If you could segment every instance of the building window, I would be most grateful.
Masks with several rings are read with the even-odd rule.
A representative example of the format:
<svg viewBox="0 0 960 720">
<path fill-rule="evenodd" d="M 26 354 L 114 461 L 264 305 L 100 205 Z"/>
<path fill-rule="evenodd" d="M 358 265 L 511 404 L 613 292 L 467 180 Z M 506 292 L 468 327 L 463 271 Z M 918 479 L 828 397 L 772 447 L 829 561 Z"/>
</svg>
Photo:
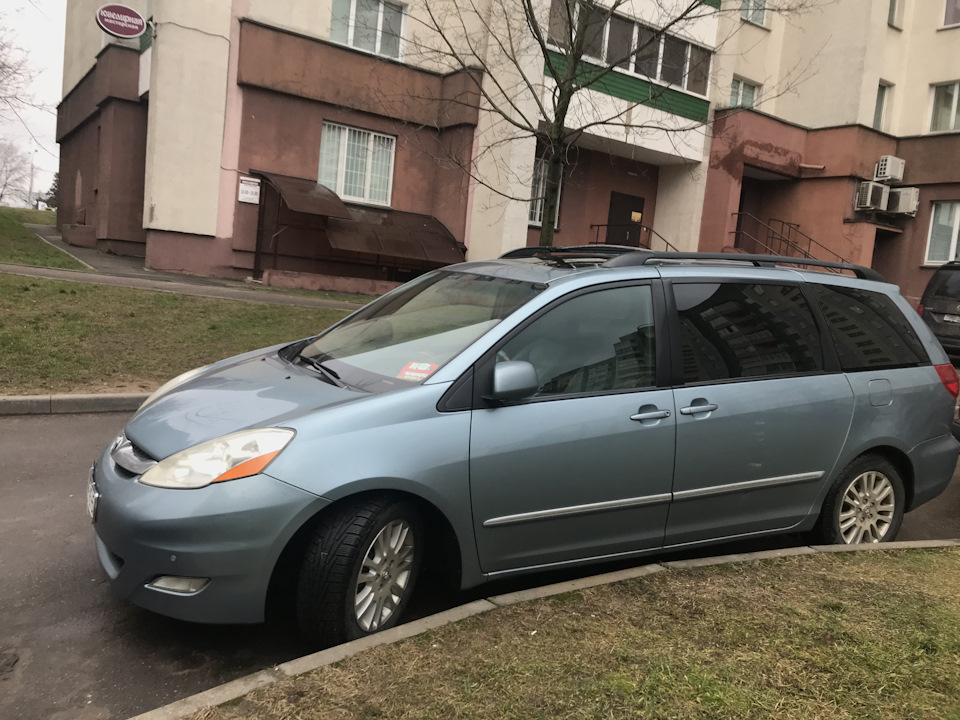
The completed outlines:
<svg viewBox="0 0 960 720">
<path fill-rule="evenodd" d="M 765 15 L 765 0 L 741 0 L 741 18 L 748 22 L 759 25 L 764 25 Z"/>
<path fill-rule="evenodd" d="M 552 0 L 548 31 L 548 42 L 561 50 L 569 50 L 571 38 L 569 13 L 573 13 L 579 36 L 582 40 L 584 58 L 600 62 L 705 96 L 707 92 L 712 54 L 710 50 L 620 16 L 592 3 L 569 0 Z"/>
<path fill-rule="evenodd" d="M 957 252 L 958 230 L 960 230 L 960 200 L 950 202 L 934 202 L 932 206 L 931 221 L 925 259 L 926 264 L 938 264 L 957 259 Z"/>
<path fill-rule="evenodd" d="M 889 26 L 897 29 L 901 29 L 901 22 L 900 13 L 901 5 L 900 0 L 889 0 L 888 13 L 888 17 L 887 21 Z"/>
<path fill-rule="evenodd" d="M 881 82 L 878 86 L 872 127 L 877 130 L 881 131 L 883 130 L 885 114 L 888 101 L 890 86 Z"/>
<path fill-rule="evenodd" d="M 320 154 L 319 182 L 334 191 L 344 199 L 388 205 L 391 199 L 395 144 L 394 137 L 325 122 L 322 127 Z"/>
<path fill-rule="evenodd" d="M 946 0 L 945 7 L 944 25 L 948 26 L 960 24 L 960 0 Z"/>
<path fill-rule="evenodd" d="M 754 108 L 759 93 L 760 86 L 738 78 L 733 78 L 731 87 L 730 106 L 735 107 Z"/>
<path fill-rule="evenodd" d="M 960 96 L 960 83 L 953 83 L 944 85 L 934 86 L 934 95 L 933 108 L 930 131 L 947 131 L 960 130 L 960 107 L 958 107 L 958 96 Z"/>
<path fill-rule="evenodd" d="M 383 56 L 395 58 L 400 57 L 400 39 L 402 30 L 403 6 L 383 0 L 332 0 L 331 40 Z"/>
<path fill-rule="evenodd" d="M 542 157 L 537 157 L 534 164 L 531 188 L 531 198 L 529 213 L 529 224 L 538 226 L 542 225 L 545 198 L 548 164 L 546 159 Z M 562 176 L 561 176 L 554 222 L 555 227 L 559 225 L 560 192 L 562 188 Z"/>
</svg>

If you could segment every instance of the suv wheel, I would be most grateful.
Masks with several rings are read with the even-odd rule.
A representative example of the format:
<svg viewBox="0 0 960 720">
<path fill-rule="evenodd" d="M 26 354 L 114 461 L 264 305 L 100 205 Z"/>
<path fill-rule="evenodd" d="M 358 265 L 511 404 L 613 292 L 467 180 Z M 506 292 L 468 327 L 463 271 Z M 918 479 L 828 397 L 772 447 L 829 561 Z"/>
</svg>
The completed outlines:
<svg viewBox="0 0 960 720">
<path fill-rule="evenodd" d="M 891 463 L 879 455 L 867 454 L 853 461 L 843 472 L 826 497 L 815 533 L 819 541 L 829 544 L 854 544 L 888 542 L 894 540 L 899 530 L 903 519 L 905 496 L 903 483 L 899 473 Z"/>
<path fill-rule="evenodd" d="M 349 503 L 326 517 L 321 521 L 307 547 L 300 573 L 297 591 L 297 613 L 301 629 L 315 642 L 330 645 L 355 639 L 395 626 L 410 600 L 424 553 L 423 525 L 415 505 L 382 497 Z"/>
</svg>

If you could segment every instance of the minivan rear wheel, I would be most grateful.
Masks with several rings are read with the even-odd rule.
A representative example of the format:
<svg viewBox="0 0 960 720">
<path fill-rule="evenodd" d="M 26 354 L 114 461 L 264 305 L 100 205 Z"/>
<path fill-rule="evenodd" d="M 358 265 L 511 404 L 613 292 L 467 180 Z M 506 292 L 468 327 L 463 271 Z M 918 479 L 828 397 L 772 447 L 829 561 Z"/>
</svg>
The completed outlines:
<svg viewBox="0 0 960 720">
<path fill-rule="evenodd" d="M 877 454 L 867 454 L 855 460 L 847 466 L 827 495 L 815 532 L 818 541 L 828 544 L 858 544 L 888 542 L 895 539 L 903 520 L 905 496 L 903 482 L 898 471 L 888 460 Z"/>
<path fill-rule="evenodd" d="M 350 502 L 335 510 L 321 520 L 308 544 L 301 567 L 297 590 L 297 613 L 300 627 L 311 640 L 319 644 L 331 645 L 359 638 L 396 625 L 410 601 L 424 554 L 424 531 L 419 512 L 413 503 L 382 497 Z"/>
</svg>

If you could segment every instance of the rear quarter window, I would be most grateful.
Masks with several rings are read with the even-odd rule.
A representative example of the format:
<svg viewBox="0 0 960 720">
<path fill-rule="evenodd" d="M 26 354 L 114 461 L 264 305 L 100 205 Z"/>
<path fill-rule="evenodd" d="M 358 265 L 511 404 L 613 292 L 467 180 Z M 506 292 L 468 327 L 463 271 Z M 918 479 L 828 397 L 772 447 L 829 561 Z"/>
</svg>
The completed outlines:
<svg viewBox="0 0 960 720">
<path fill-rule="evenodd" d="M 815 297 L 826 318 L 838 352 L 841 368 L 846 372 L 925 365 L 929 360 L 921 342 L 900 309 L 890 297 L 882 293 L 853 288 L 818 285 L 811 285 Z"/>
</svg>

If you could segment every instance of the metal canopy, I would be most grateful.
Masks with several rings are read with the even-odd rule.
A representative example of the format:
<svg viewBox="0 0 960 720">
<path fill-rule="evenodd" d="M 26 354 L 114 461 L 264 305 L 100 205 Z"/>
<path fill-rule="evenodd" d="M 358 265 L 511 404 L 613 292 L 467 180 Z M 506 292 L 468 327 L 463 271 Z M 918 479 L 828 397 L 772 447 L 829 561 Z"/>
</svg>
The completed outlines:
<svg viewBox="0 0 960 720">
<path fill-rule="evenodd" d="M 316 182 L 271 173 L 255 172 L 276 188 L 288 208 L 295 212 L 326 217 L 326 237 L 331 247 L 336 250 L 418 261 L 438 266 L 462 262 L 465 258 L 463 249 L 450 232 L 440 221 L 431 216 L 395 210 L 366 207 L 346 206 L 335 192 Z"/>
<path fill-rule="evenodd" d="M 290 210 L 302 213 L 332 217 L 349 218 L 348 210 L 337 194 L 323 185 L 312 181 L 272 173 L 260 172 L 252 173 L 261 176 L 275 187 Z"/>
<path fill-rule="evenodd" d="M 443 224 L 431 216 L 392 210 L 350 207 L 348 211 L 351 219 L 331 218 L 328 223 L 328 239 L 332 247 L 339 250 L 416 260 L 430 263 L 447 264 L 464 262 L 464 254 L 456 240 Z"/>
</svg>

